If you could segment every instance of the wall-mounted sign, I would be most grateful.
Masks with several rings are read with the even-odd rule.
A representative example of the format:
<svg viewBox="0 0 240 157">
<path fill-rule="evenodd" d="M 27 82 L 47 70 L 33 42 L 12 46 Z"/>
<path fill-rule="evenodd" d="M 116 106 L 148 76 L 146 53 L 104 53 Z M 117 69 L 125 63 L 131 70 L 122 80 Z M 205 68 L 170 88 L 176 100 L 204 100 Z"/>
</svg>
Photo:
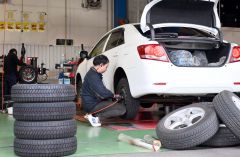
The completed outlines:
<svg viewBox="0 0 240 157">
<path fill-rule="evenodd" d="M 29 32 L 30 30 L 30 23 L 28 22 L 23 22 L 23 31 L 25 32 Z"/>
<path fill-rule="evenodd" d="M 7 29 L 6 30 L 10 31 L 14 31 L 15 27 L 15 23 L 13 22 L 7 22 Z"/>
<path fill-rule="evenodd" d="M 37 23 L 36 22 L 32 22 L 31 25 L 31 31 L 36 32 L 38 31 Z"/>
<path fill-rule="evenodd" d="M 45 30 L 45 26 L 46 20 L 45 16 L 46 18 L 46 12 L 39 12 L 39 16 L 38 29 L 39 32 L 44 32 Z"/>
<path fill-rule="evenodd" d="M 1 22 L 0 20 L 0 31 L 5 29 L 5 22 Z"/>
<path fill-rule="evenodd" d="M 15 21 L 15 10 L 7 10 L 7 17 L 8 21 Z"/>
<path fill-rule="evenodd" d="M 38 25 L 38 31 L 40 32 L 44 32 L 45 30 L 45 23 L 43 23 L 39 22 Z"/>
<path fill-rule="evenodd" d="M 45 23 L 46 21 L 46 14 L 47 16 L 46 12 L 39 12 L 39 22 L 41 22 Z"/>
<path fill-rule="evenodd" d="M 6 12 L 7 18 L 5 22 L 2 18 L 2 20 L 0 20 L 0 31 L 4 30 L 13 31 L 18 31 L 31 32 L 29 31 L 36 32 L 44 32 L 46 29 L 46 19 L 47 13 L 45 12 L 38 12 L 34 13 L 26 11 L 22 12 L 13 10 L 7 10 Z M 15 16 L 18 15 L 20 16 Z M 36 18 L 37 17 L 39 18 Z"/>
<path fill-rule="evenodd" d="M 15 25 L 15 30 L 17 31 L 21 31 L 23 29 L 22 22 L 16 22 Z"/>
</svg>

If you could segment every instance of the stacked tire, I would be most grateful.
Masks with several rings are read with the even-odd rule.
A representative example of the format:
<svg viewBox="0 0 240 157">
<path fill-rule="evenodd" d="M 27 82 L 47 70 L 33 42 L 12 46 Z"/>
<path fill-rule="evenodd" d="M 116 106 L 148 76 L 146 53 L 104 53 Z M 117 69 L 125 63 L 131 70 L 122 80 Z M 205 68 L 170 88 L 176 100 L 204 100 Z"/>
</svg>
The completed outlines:
<svg viewBox="0 0 240 157">
<path fill-rule="evenodd" d="M 207 102 L 197 103 L 182 107 L 168 114 L 162 119 L 159 122 L 156 129 L 156 133 L 162 144 L 165 148 L 178 150 L 185 149 L 189 149 L 198 146 L 219 147 L 223 147 L 240 145 L 240 98 L 232 92 L 227 91 L 223 91 L 213 98 L 213 102 Z"/>
<path fill-rule="evenodd" d="M 30 156 L 33 157 L 37 157 L 64 156 L 74 154 L 77 148 L 77 140 L 75 136 L 76 135 L 77 127 L 76 122 L 73 118 L 76 113 L 76 106 L 73 101 L 75 97 L 75 91 L 73 85 L 51 84 L 19 84 L 12 87 L 11 96 L 12 94 L 12 100 L 15 102 L 13 106 L 13 115 L 15 119 L 14 128 L 14 133 L 15 137 L 14 142 L 14 151 L 17 155 L 26 157 Z"/>
</svg>

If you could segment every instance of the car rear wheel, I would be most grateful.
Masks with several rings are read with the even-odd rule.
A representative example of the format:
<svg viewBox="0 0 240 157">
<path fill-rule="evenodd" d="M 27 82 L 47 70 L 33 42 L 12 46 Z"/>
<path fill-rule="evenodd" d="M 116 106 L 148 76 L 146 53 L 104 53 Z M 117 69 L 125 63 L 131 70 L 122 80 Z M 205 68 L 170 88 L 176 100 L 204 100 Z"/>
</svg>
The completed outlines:
<svg viewBox="0 0 240 157">
<path fill-rule="evenodd" d="M 121 94 L 124 98 L 125 99 L 121 102 L 126 106 L 126 112 L 123 116 L 122 118 L 127 119 L 134 119 L 138 113 L 140 106 L 140 101 L 132 97 L 132 95 L 131 95 L 129 86 L 127 78 L 122 78 L 118 83 L 116 92 L 119 94 Z"/>
</svg>

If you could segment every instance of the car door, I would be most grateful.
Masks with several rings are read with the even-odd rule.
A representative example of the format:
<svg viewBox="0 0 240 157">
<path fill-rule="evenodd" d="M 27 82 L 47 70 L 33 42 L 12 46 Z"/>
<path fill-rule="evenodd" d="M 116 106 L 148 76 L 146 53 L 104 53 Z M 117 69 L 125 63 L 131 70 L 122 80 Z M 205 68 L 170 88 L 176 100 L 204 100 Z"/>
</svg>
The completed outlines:
<svg viewBox="0 0 240 157">
<path fill-rule="evenodd" d="M 112 31 L 108 40 L 106 46 L 104 54 L 105 55 L 107 56 L 110 62 L 108 68 L 108 69 L 104 74 L 103 81 L 105 82 L 105 86 L 112 91 L 114 91 L 114 84 L 113 82 L 114 74 L 116 67 L 118 56 L 121 51 L 122 48 L 125 42 L 124 39 L 124 29 L 122 28 L 120 28 Z"/>
<path fill-rule="evenodd" d="M 93 61 L 94 57 L 95 57 L 103 53 L 106 46 L 106 43 L 109 37 L 109 34 L 106 34 L 96 45 L 92 50 L 89 55 L 90 59 L 88 59 L 87 64 L 87 72 L 93 65 Z"/>
</svg>

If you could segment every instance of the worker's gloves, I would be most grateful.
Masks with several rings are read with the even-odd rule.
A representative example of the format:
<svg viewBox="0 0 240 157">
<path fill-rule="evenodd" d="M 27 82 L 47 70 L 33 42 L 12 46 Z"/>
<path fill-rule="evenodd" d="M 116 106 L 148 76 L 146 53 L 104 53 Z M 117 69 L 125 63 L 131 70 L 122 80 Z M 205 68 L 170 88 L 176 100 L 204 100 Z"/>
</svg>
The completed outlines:
<svg viewBox="0 0 240 157">
<path fill-rule="evenodd" d="M 123 96 L 119 94 L 115 94 L 113 98 L 114 100 L 119 101 L 123 100 L 124 97 Z"/>
</svg>

